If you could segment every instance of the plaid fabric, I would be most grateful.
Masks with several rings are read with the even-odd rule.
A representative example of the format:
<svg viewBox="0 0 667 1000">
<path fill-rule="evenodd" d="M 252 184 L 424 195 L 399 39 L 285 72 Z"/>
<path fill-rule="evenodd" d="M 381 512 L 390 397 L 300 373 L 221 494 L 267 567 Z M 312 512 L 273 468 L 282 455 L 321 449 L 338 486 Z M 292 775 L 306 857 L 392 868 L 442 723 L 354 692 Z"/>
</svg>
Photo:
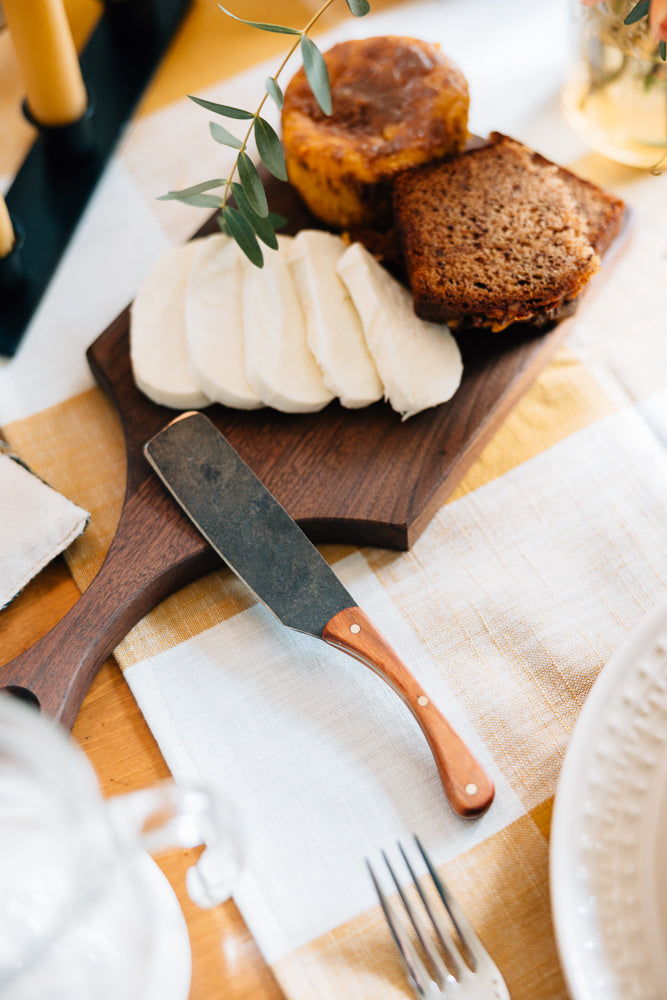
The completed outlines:
<svg viewBox="0 0 667 1000">
<path fill-rule="evenodd" d="M 616 166 L 584 151 L 562 121 L 557 101 L 566 55 L 565 13 L 557 0 L 535 5 L 435 1 L 384 5 L 369 19 L 340 21 L 322 43 L 353 35 L 408 34 L 439 41 L 467 74 L 472 92 L 471 129 L 481 135 L 494 128 L 513 135 L 623 197 L 633 210 L 631 239 L 585 297 L 566 344 L 526 394 L 409 553 L 345 546 L 321 546 L 336 572 L 478 754 L 497 784 L 496 802 L 482 820 L 462 821 L 448 807 L 423 736 L 394 694 L 360 665 L 319 642 L 281 629 L 230 571 L 222 570 L 182 590 L 148 615 L 119 646 L 115 654 L 175 777 L 211 781 L 238 804 L 246 827 L 248 860 L 236 901 L 289 998 L 386 998 L 411 995 L 365 873 L 364 861 L 417 831 L 503 972 L 514 1000 L 556 1000 L 567 995 L 551 924 L 548 870 L 550 816 L 558 775 L 579 712 L 595 678 L 633 625 L 664 593 L 667 582 L 667 353 L 664 349 L 667 179 Z M 190 92 L 229 104 L 253 105 L 274 62 L 252 65 L 277 49 L 275 36 L 259 36 L 197 2 L 132 128 L 113 161 L 18 355 L 0 370 L 0 421 L 9 444 L 37 473 L 91 513 L 89 530 L 70 547 L 70 569 L 82 590 L 93 580 L 115 529 L 124 490 L 124 450 L 118 418 L 86 368 L 84 350 L 132 296 L 158 253 L 195 231 L 204 217 L 195 210 L 154 200 L 159 193 L 224 173 L 224 152 L 208 139 L 207 118 L 182 96 Z M 252 18 L 299 23 L 307 4 L 282 5 L 279 17 L 267 2 Z"/>
</svg>

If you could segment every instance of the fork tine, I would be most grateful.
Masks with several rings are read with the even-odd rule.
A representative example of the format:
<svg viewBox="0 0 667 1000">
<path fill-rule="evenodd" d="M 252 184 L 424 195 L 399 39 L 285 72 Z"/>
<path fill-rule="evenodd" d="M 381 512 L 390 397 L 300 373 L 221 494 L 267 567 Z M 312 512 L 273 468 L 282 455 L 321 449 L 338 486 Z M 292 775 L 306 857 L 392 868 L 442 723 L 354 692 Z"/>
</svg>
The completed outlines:
<svg viewBox="0 0 667 1000">
<path fill-rule="evenodd" d="M 429 934 L 425 929 L 423 920 L 418 916 L 407 895 L 399 881 L 391 864 L 384 850 L 382 853 L 384 860 L 402 901 L 403 905 L 426 955 L 431 963 L 436 974 L 436 978 L 440 986 L 444 986 L 450 974 L 438 952 Z M 399 844 L 402 853 L 402 848 Z"/>
<path fill-rule="evenodd" d="M 432 863 L 418 837 L 415 835 L 414 839 L 427 867 L 439 895 L 450 917 L 460 939 L 468 953 L 474 972 L 483 962 L 491 962 L 489 955 L 477 934 L 457 901 L 440 877 Z"/>
<path fill-rule="evenodd" d="M 433 995 L 433 989 L 435 985 L 430 978 L 425 966 L 406 932 L 402 923 L 397 917 L 389 901 L 380 885 L 370 862 L 366 860 L 367 866 L 388 925 L 390 929 L 409 979 L 420 1000 L 426 1000 Z"/>
<path fill-rule="evenodd" d="M 400 841 L 398 846 L 421 900 L 445 952 L 446 958 L 452 973 L 456 979 L 460 980 L 466 974 L 461 961 L 459 950 L 449 930 L 440 917 L 434 910 L 422 887 L 415 871 Z M 415 924 L 415 928 L 421 941 L 428 953 L 429 949 L 425 943 L 419 930 Z M 411 913 L 411 919 L 415 922 Z M 430 948 L 434 948 L 431 943 Z"/>
</svg>

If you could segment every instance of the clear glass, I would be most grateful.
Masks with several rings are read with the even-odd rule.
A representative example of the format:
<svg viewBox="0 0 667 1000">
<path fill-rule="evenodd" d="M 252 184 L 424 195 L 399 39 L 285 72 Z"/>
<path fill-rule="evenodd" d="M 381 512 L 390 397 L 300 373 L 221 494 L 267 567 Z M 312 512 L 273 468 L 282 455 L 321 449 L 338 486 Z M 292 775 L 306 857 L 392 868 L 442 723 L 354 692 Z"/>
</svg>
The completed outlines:
<svg viewBox="0 0 667 1000">
<path fill-rule="evenodd" d="M 658 171 L 667 167 L 667 63 L 661 59 L 657 43 L 650 34 L 646 17 L 632 25 L 625 25 L 623 20 L 636 4 L 636 0 L 606 0 L 593 6 L 584 5 L 581 0 L 570 0 L 572 15 L 572 59 L 562 96 L 566 115 L 573 128 L 594 150 L 619 163 Z"/>
<path fill-rule="evenodd" d="M 228 898 L 241 865 L 241 839 L 235 817 L 206 790 L 165 782 L 141 791 L 104 800 L 86 757 L 57 725 L 8 694 L 0 694 L 0 996 L 5 1000 L 137 1000 L 142 997 L 155 948 L 153 914 L 144 875 L 147 855 L 172 847 L 206 846 L 196 865 L 188 871 L 188 886 L 196 903 L 210 907 Z"/>
</svg>

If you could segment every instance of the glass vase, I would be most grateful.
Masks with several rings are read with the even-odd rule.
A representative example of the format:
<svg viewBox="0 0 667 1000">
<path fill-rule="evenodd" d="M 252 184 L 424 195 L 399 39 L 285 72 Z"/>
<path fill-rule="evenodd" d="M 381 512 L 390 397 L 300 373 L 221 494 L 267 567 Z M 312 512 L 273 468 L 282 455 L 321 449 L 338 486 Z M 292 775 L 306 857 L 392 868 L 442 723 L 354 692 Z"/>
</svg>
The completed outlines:
<svg viewBox="0 0 667 1000">
<path fill-rule="evenodd" d="M 566 115 L 571 125 L 591 148 L 613 160 L 627 165 L 659 171 L 667 167 L 667 64 L 660 56 L 657 43 L 650 35 L 646 16 L 631 26 L 624 24 L 625 17 L 636 6 L 636 0 L 605 0 L 593 6 L 586 5 L 580 0 L 571 0 L 572 34 L 572 60 L 562 95 Z"/>
</svg>

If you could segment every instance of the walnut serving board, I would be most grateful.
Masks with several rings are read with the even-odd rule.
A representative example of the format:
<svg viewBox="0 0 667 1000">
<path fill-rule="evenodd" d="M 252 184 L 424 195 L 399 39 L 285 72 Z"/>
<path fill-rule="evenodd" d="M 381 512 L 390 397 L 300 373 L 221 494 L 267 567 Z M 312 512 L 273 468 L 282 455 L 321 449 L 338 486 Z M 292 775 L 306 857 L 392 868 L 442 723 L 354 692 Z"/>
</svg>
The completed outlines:
<svg viewBox="0 0 667 1000">
<path fill-rule="evenodd" d="M 384 402 L 361 410 L 346 410 L 334 402 L 318 414 L 288 415 L 269 409 L 245 412 L 214 405 L 205 411 L 245 460 L 313 541 L 352 543 L 406 550 L 411 546 L 567 333 L 567 320 L 545 332 L 503 333 L 461 343 L 465 367 L 462 383 L 451 401 L 404 421 Z M 87 356 L 93 372 L 116 406 L 121 419 L 127 451 L 127 485 L 123 508 L 114 539 L 99 573 L 74 607 L 41 641 L 0 670 L 0 687 L 14 689 L 40 704 L 44 712 L 71 726 L 96 671 L 137 621 L 172 592 L 220 565 L 218 557 L 194 528 L 149 467 L 142 445 L 178 413 L 152 403 L 135 387 L 129 362 L 129 306 L 88 349 Z M 272 180 L 267 184 L 271 208 L 289 218 L 288 232 L 316 225 L 290 187 Z M 214 229 L 209 223 L 200 234 Z"/>
</svg>

